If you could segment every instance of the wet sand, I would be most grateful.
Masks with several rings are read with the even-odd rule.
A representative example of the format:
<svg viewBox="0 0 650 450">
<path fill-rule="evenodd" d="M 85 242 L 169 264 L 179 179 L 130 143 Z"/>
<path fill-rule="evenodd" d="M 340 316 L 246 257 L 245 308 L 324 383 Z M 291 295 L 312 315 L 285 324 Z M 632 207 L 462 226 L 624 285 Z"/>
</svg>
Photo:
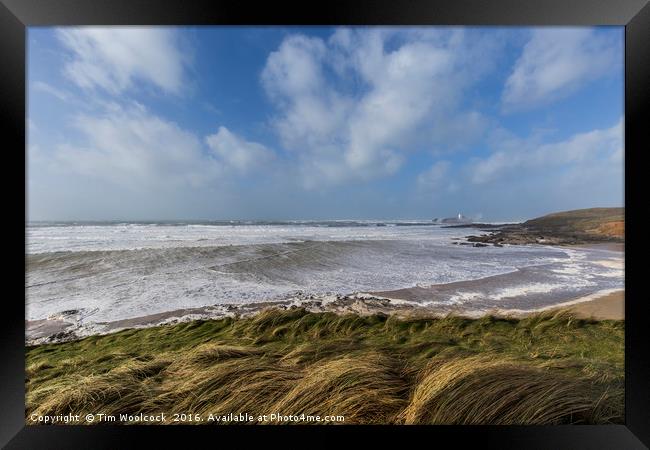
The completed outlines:
<svg viewBox="0 0 650 450">
<path fill-rule="evenodd" d="M 583 244 L 568 246 L 566 247 L 573 248 L 598 249 L 602 250 L 606 250 L 620 252 L 624 252 L 625 247 L 625 243 L 595 243 L 593 244 Z"/>
<path fill-rule="evenodd" d="M 625 320 L 625 314 L 624 291 L 618 291 L 592 300 L 580 303 L 570 307 L 570 310 L 575 313 L 578 317 L 585 318 L 590 318 L 598 320 Z"/>
<path fill-rule="evenodd" d="M 26 335 L 27 339 L 37 340 L 52 336 L 60 335 L 73 325 L 69 322 L 58 319 L 39 319 L 41 320 L 25 321 Z"/>
</svg>

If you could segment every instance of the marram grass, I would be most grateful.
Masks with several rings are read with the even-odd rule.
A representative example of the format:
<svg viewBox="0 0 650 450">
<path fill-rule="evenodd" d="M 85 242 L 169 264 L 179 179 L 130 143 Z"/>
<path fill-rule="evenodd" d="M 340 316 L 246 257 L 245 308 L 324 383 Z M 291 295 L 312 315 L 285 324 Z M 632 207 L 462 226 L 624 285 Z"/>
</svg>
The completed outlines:
<svg viewBox="0 0 650 450">
<path fill-rule="evenodd" d="M 487 317 L 472 319 L 459 317 L 403 319 L 381 315 L 366 316 L 311 313 L 299 308 L 286 311 L 268 310 L 250 318 L 210 320 L 119 332 L 110 335 L 89 337 L 75 342 L 28 347 L 26 351 L 26 416 L 78 414 L 83 418 L 87 413 L 122 414 L 247 414 L 344 415 L 346 424 L 565 424 L 623 423 L 624 355 L 624 321 L 583 321 L 565 313 L 545 313 L 522 319 Z"/>
</svg>

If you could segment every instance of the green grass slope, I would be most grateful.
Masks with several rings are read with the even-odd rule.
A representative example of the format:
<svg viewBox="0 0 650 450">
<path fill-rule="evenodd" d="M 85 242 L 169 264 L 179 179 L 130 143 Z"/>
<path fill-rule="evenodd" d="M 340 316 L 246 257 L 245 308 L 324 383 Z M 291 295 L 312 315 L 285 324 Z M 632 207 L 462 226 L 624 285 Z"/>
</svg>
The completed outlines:
<svg viewBox="0 0 650 450">
<path fill-rule="evenodd" d="M 101 412 L 107 414 L 199 414 L 204 424 L 208 415 L 244 414 L 343 415 L 346 423 L 417 424 L 522 424 L 623 423 L 624 349 L 624 321 L 579 321 L 566 313 L 542 314 L 522 319 L 453 317 L 409 320 L 379 315 L 367 316 L 312 313 L 295 309 L 286 311 L 270 310 L 249 318 L 212 320 L 125 331 L 66 343 L 35 346 L 26 349 L 27 424 L 31 415 L 81 414 Z"/>
<path fill-rule="evenodd" d="M 551 231 L 557 233 L 579 233 L 599 235 L 607 235 L 613 237 L 624 237 L 624 208 L 591 208 L 554 213 L 530 220 L 526 221 L 523 225 L 528 228 L 543 231 Z"/>
</svg>

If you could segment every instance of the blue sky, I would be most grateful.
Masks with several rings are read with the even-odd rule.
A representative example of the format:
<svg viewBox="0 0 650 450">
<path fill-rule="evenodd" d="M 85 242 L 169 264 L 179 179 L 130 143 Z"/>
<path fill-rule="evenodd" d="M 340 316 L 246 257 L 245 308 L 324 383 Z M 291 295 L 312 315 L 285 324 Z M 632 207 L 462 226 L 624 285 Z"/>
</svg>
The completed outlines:
<svg viewBox="0 0 650 450">
<path fill-rule="evenodd" d="M 576 28 L 332 27 L 67 27 L 28 29 L 28 220 L 270 219 L 332 219 L 433 218 L 461 213 L 482 220 L 517 220 L 566 209 L 623 205 L 623 27 Z"/>
</svg>

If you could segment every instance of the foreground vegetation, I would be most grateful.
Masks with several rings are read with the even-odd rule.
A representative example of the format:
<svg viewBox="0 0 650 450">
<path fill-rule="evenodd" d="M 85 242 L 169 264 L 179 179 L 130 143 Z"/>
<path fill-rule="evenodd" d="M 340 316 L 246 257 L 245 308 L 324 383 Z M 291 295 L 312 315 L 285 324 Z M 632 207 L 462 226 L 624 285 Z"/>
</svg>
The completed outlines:
<svg viewBox="0 0 650 450">
<path fill-rule="evenodd" d="M 565 312 L 542 314 L 522 319 L 487 317 L 476 319 L 450 317 L 435 319 L 400 319 L 378 315 L 366 317 L 328 313 L 309 313 L 300 308 L 286 311 L 268 310 L 250 318 L 198 321 L 90 337 L 80 341 L 31 347 L 26 349 L 26 415 L 80 414 L 83 424 L 85 413 L 172 414 L 271 414 L 345 415 L 345 423 L 416 424 L 539 424 L 623 422 L 623 381 L 624 321 L 592 321 L 575 319 Z"/>
</svg>

